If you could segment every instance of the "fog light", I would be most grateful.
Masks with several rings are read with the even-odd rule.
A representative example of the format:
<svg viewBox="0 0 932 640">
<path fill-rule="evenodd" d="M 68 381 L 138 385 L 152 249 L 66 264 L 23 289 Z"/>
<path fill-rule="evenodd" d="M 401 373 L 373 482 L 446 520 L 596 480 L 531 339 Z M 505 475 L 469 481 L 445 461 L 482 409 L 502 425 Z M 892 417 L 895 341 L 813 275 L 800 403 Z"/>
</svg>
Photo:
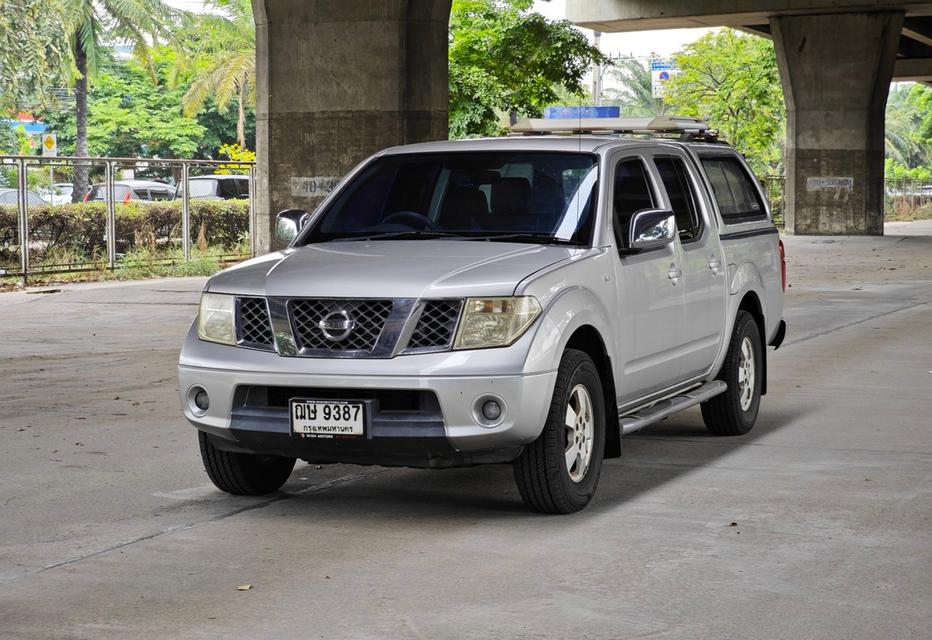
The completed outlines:
<svg viewBox="0 0 932 640">
<path fill-rule="evenodd" d="M 206 415 L 210 402 L 208 392 L 202 387 L 198 386 L 194 386 L 189 389 L 187 396 L 189 410 L 197 417 L 201 417 Z"/>
<path fill-rule="evenodd" d="M 493 422 L 499 419 L 502 412 L 501 406 L 496 400 L 487 400 L 482 406 L 482 414 L 485 419 L 491 422 Z"/>
<path fill-rule="evenodd" d="M 209 397 L 206 391 L 202 389 L 197 391 L 194 397 L 194 402 L 197 407 L 203 411 L 207 411 L 209 408 Z"/>
</svg>

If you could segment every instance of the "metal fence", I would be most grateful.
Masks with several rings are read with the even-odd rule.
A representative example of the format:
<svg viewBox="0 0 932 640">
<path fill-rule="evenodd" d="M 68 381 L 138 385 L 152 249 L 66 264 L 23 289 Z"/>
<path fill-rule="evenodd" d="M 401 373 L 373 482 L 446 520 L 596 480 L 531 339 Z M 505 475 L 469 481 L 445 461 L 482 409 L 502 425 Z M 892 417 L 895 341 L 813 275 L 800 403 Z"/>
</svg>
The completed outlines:
<svg viewBox="0 0 932 640">
<path fill-rule="evenodd" d="M 236 212 L 242 211 L 243 241 L 234 252 L 223 246 L 229 255 L 219 255 L 223 259 L 242 259 L 256 254 L 255 164 L 251 162 L 172 159 L 12 156 L 0 156 L 0 275 L 21 277 L 25 281 L 29 275 L 119 268 L 126 248 L 132 241 L 117 242 L 118 211 L 133 209 L 118 219 L 148 216 L 160 220 L 147 231 L 153 246 L 165 251 L 173 249 L 176 256 L 162 259 L 188 262 L 192 257 L 192 249 L 201 238 L 192 238 L 192 200 L 200 201 L 191 191 L 191 179 L 200 176 L 231 173 L 243 175 L 248 182 L 247 206 L 240 202 Z M 49 260 L 49 248 L 59 246 L 63 232 L 86 237 L 69 239 L 90 248 L 88 254 L 76 259 Z M 92 191 L 75 198 L 65 193 L 76 169 L 87 170 Z M 92 194 L 99 205 L 74 207 L 72 200 L 80 202 Z M 138 184 L 126 180 L 145 180 L 155 183 L 140 196 Z M 33 259 L 35 253 L 46 257 L 39 265 Z"/>
<path fill-rule="evenodd" d="M 926 217 L 932 215 L 932 180 L 885 179 L 884 184 L 884 216 L 888 219 L 909 219 L 920 216 Z M 761 183 L 768 198 L 774 217 L 774 221 L 778 224 L 782 224 L 784 218 L 786 177 L 779 175 L 770 175 L 761 177 Z"/>
</svg>

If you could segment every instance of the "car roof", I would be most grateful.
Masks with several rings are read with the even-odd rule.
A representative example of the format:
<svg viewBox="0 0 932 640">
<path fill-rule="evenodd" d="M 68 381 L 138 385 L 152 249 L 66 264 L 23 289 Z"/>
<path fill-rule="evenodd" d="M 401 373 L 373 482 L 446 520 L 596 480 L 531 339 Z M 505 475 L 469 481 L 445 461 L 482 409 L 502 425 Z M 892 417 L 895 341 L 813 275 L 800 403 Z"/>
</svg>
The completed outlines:
<svg viewBox="0 0 932 640">
<path fill-rule="evenodd" d="M 138 187 L 151 187 L 151 186 L 168 187 L 173 186 L 165 182 L 131 179 L 121 180 L 114 181 L 114 185 L 124 186 L 133 188 Z M 104 186 L 106 183 L 96 183 L 91 186 Z"/>
<path fill-rule="evenodd" d="M 378 155 L 398 155 L 416 153 L 463 152 L 476 151 L 551 152 L 603 153 L 608 150 L 630 147 L 638 147 L 673 144 L 706 149 L 710 148 L 731 149 L 727 144 L 698 141 L 681 140 L 677 138 L 663 137 L 647 138 L 608 134 L 584 134 L 582 135 L 514 135 L 502 137 L 419 143 L 393 147 L 385 150 Z"/>
<path fill-rule="evenodd" d="M 197 180 L 218 179 L 241 179 L 245 180 L 248 179 L 248 176 L 243 174 L 209 174 L 211 175 L 190 176 L 189 181 Z"/>
</svg>

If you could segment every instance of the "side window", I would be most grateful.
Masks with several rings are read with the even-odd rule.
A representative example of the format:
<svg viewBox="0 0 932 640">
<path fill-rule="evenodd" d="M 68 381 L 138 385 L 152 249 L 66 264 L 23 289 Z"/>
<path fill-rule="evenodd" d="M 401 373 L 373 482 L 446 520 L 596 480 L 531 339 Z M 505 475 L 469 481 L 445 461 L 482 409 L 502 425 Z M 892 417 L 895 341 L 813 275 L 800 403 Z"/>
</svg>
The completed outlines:
<svg viewBox="0 0 932 640">
<path fill-rule="evenodd" d="M 747 221 L 765 219 L 766 210 L 751 177 L 737 158 L 708 156 L 701 159 L 702 163 L 710 182 L 723 219 L 726 224 L 733 224 Z"/>
<path fill-rule="evenodd" d="M 618 248 L 627 248 L 631 218 L 635 212 L 656 207 L 655 200 L 644 162 L 636 157 L 622 161 L 618 164 L 615 171 L 613 194 L 613 226 Z"/>
<path fill-rule="evenodd" d="M 238 196 L 235 181 L 232 179 L 222 179 L 217 182 L 217 195 L 222 198 L 225 199 L 237 198 Z"/>
<path fill-rule="evenodd" d="M 696 196 L 685 163 L 681 158 L 671 157 L 658 157 L 654 161 L 670 201 L 675 216 L 680 239 L 685 243 L 698 238 L 701 228 L 700 218 Z"/>
</svg>

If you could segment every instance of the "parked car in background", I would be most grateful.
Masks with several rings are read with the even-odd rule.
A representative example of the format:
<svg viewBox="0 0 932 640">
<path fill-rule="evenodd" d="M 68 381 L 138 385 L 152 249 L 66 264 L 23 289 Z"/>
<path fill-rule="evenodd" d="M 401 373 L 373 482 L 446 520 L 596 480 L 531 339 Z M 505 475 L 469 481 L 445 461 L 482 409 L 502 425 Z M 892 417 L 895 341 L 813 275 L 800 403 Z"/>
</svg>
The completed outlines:
<svg viewBox="0 0 932 640">
<path fill-rule="evenodd" d="M 215 174 L 216 175 L 195 176 L 189 178 L 190 189 L 189 194 L 189 199 L 236 199 L 249 197 L 249 180 L 247 175 Z M 183 184 L 179 182 L 175 194 L 175 198 L 180 199 L 184 189 Z"/>
<path fill-rule="evenodd" d="M 15 206 L 18 204 L 17 193 L 17 189 L 7 188 L 2 188 L 0 191 L 0 205 L 11 205 Z M 49 203 L 38 194 L 32 191 L 27 191 L 27 204 L 31 206 L 36 205 L 48 204 Z"/>
<path fill-rule="evenodd" d="M 132 200 L 143 201 L 150 201 L 171 200 L 174 195 L 174 188 L 169 184 L 156 181 L 134 180 L 123 180 L 114 182 L 114 197 L 117 202 L 128 202 Z M 94 185 L 84 198 L 85 202 L 106 201 L 106 184 L 100 183 Z"/>
<path fill-rule="evenodd" d="M 58 205 L 68 204 L 72 202 L 73 183 L 53 183 L 50 188 L 42 190 L 40 193 L 45 200 L 51 204 Z"/>
</svg>

